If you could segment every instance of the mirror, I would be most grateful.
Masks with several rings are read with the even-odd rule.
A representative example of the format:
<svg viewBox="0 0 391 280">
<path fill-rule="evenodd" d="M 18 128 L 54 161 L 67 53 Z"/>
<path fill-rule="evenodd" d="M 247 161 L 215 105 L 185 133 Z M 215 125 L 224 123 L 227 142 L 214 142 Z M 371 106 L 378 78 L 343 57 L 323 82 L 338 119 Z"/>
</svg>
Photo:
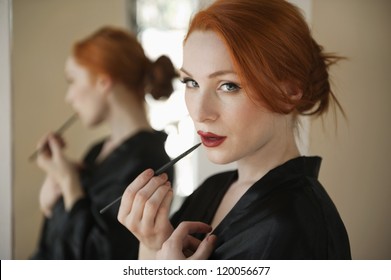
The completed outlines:
<svg viewBox="0 0 391 280">
<path fill-rule="evenodd" d="M 37 142 L 46 132 L 58 128 L 72 113 L 71 108 L 64 103 L 66 88 L 64 73 L 64 63 L 74 41 L 87 35 L 102 25 L 107 24 L 126 26 L 126 2 L 119 0 L 111 1 L 107 0 L 101 1 L 90 0 L 82 1 L 75 0 L 67 1 L 34 1 L 12 0 L 13 46 L 12 52 L 13 114 L 13 149 L 14 153 L 13 188 L 13 259 L 25 259 L 29 257 L 36 245 L 42 220 L 42 215 L 39 209 L 38 196 L 44 175 L 34 163 L 29 162 L 27 158 L 34 150 Z M 90 143 L 105 133 L 105 128 L 98 129 L 91 132 L 83 128 L 77 121 L 63 136 L 69 141 L 68 153 L 70 157 L 79 158 L 83 154 Z"/>
<path fill-rule="evenodd" d="M 10 259 L 12 255 L 12 168 L 12 163 L 11 112 L 11 38 L 11 4 L 10 0 L 0 1 L 0 136 L 0 186 L 1 184 L 0 193 L 0 259 Z"/>
<path fill-rule="evenodd" d="M 192 12 L 209 1 L 188 0 L 168 1 L 132 0 L 85 0 L 55 1 L 43 0 L 35 1 L 13 0 L 12 5 L 13 36 L 12 67 L 13 148 L 14 153 L 13 158 L 13 247 L 12 259 L 25 259 L 29 257 L 36 245 L 42 220 L 42 215 L 39 209 L 38 197 L 44 174 L 40 171 L 36 165 L 28 161 L 27 157 L 34 151 L 37 142 L 46 132 L 57 129 L 72 113 L 71 108 L 64 103 L 66 88 L 64 73 L 64 63 L 72 45 L 75 41 L 88 35 L 103 25 L 113 25 L 136 30 L 149 58 L 153 60 L 162 54 L 167 54 L 179 68 L 181 61 L 181 45 L 188 22 Z M 172 158 L 187 148 L 194 140 L 186 109 L 180 94 L 174 94 L 165 104 L 147 99 L 152 126 L 157 129 L 165 129 L 170 135 L 167 141 L 167 151 Z M 86 130 L 78 121 L 63 134 L 68 143 L 67 153 L 71 158 L 80 159 L 90 144 L 107 133 L 107 128 L 103 127 L 92 131 Z M 188 176 L 193 164 L 185 161 L 181 161 L 184 175 Z M 190 190 L 182 190 L 182 195 L 190 193 L 198 182 L 194 179 L 194 185 L 190 185 Z M 169 44 L 154 43 L 157 38 Z M 178 141 L 183 143 L 184 147 L 178 146 Z M 185 136 L 186 141 L 179 141 Z M 160 118 L 163 114 L 167 118 Z"/>
</svg>

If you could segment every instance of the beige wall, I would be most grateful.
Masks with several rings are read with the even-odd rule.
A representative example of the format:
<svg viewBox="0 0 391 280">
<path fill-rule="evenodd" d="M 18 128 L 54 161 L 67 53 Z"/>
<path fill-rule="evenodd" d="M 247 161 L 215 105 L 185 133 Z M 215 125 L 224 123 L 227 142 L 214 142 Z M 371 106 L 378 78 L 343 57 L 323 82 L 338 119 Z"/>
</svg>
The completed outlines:
<svg viewBox="0 0 391 280">
<path fill-rule="evenodd" d="M 27 161 L 29 154 L 34 150 L 37 140 L 50 129 L 56 129 L 71 113 L 71 109 L 64 102 L 66 86 L 64 75 L 64 62 L 74 41 L 88 34 L 104 24 L 113 24 L 119 26 L 125 26 L 125 15 L 124 0 L 17 0 L 13 0 L 13 54 L 12 58 L 13 78 L 13 143 L 14 179 L 13 183 L 14 199 L 14 253 L 13 258 L 20 259 L 25 259 L 31 254 L 36 244 L 42 217 L 39 210 L 38 199 L 39 188 L 43 178 L 43 173 L 34 165 Z M 79 122 L 64 134 L 70 146 L 69 155 L 79 158 L 93 138 L 96 139 L 104 133 L 104 129 L 91 132 L 86 131 Z"/>
<path fill-rule="evenodd" d="M 331 115 L 324 120 L 324 130 L 321 121 L 314 122 L 311 129 L 311 153 L 323 155 L 323 161 L 320 178 L 334 200 L 344 220 L 348 230 L 354 259 L 391 259 L 391 192 L 390 169 L 388 162 L 391 158 L 391 43 L 391 1 L 387 0 L 326 0 L 313 0 L 313 29 L 315 37 L 328 50 L 349 57 L 332 70 L 336 92 L 348 116 L 348 122 L 338 115 L 338 131 L 333 130 L 334 121 Z"/>
</svg>

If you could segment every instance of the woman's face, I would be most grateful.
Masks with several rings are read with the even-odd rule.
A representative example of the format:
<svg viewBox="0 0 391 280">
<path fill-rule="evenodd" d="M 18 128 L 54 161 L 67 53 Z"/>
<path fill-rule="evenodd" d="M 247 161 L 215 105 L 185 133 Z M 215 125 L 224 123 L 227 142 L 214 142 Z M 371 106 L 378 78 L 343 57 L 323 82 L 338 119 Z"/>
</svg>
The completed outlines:
<svg viewBox="0 0 391 280">
<path fill-rule="evenodd" d="M 282 115 L 271 112 L 265 108 L 255 104 L 247 97 L 232 63 L 228 52 L 223 43 L 213 31 L 194 31 L 188 38 L 184 46 L 183 66 L 181 70 L 181 81 L 186 84 L 185 97 L 187 107 L 196 129 L 206 149 L 208 157 L 213 163 L 224 164 L 259 155 L 270 153 L 279 148 L 279 137 L 284 137 L 283 134 L 286 130 L 286 118 Z"/>
<path fill-rule="evenodd" d="M 69 103 L 79 116 L 84 124 L 89 127 L 99 124 L 104 118 L 107 108 L 106 95 L 99 89 L 98 82 L 91 78 L 90 72 L 84 67 L 77 63 L 71 55 L 66 62 L 65 69 L 65 73 L 68 84 L 68 88 L 65 100 Z"/>
</svg>

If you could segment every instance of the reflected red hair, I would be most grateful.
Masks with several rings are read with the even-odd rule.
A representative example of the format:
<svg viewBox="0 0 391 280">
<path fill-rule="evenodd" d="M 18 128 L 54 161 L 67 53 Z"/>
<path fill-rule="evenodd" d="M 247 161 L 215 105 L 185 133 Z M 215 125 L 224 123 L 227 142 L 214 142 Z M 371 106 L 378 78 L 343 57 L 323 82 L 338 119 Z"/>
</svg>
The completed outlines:
<svg viewBox="0 0 391 280">
<path fill-rule="evenodd" d="M 146 87 L 150 92 L 154 98 L 167 97 L 172 93 L 173 89 L 171 81 L 177 74 L 171 61 L 168 57 L 164 56 L 160 57 L 153 63 L 147 58 L 141 45 L 133 34 L 122 29 L 108 26 L 100 29 L 84 39 L 76 43 L 73 48 L 73 55 L 76 61 L 81 65 L 87 68 L 91 73 L 93 78 L 98 74 L 105 74 L 109 76 L 116 82 L 120 83 L 133 92 L 139 94 L 140 99 L 144 98 Z"/>
<path fill-rule="evenodd" d="M 223 41 L 231 57 L 234 66 L 248 95 L 255 103 L 268 106 L 272 111 L 285 114 L 294 111 L 300 114 L 319 115 L 328 110 L 330 98 L 334 100 L 338 107 L 343 110 L 330 88 L 328 66 L 337 61 L 339 57 L 323 53 L 322 47 L 318 45 L 312 37 L 309 28 L 297 7 L 285 1 L 275 0 L 217 0 L 209 7 L 197 13 L 192 20 L 185 41 L 194 30 L 205 31 L 209 30 L 215 32 Z M 301 98 L 297 100 L 292 99 L 285 89 L 287 84 L 301 92 Z"/>
</svg>

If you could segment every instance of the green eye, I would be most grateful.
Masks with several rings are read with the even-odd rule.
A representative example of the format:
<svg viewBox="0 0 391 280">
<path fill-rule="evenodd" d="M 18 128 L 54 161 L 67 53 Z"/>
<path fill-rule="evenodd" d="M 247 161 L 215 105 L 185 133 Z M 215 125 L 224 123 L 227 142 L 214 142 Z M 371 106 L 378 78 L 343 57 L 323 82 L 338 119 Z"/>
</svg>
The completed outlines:
<svg viewBox="0 0 391 280">
<path fill-rule="evenodd" d="M 224 83 L 221 87 L 222 90 L 226 92 L 232 92 L 236 91 L 240 89 L 240 87 L 234 83 Z"/>
<path fill-rule="evenodd" d="M 187 88 L 194 88 L 198 87 L 198 83 L 194 80 L 189 78 L 183 78 L 185 79 L 181 80 L 182 83 L 186 85 Z"/>
</svg>

